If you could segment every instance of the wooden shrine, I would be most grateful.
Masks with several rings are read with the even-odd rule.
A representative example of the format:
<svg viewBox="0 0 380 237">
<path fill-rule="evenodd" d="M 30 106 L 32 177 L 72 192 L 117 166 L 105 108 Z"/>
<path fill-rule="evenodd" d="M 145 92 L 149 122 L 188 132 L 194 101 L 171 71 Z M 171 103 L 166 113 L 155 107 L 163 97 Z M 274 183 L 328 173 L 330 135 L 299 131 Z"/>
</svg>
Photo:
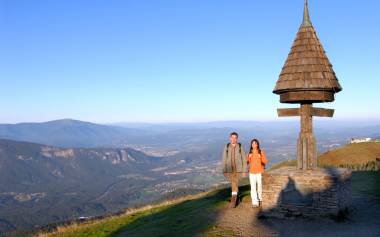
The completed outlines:
<svg viewBox="0 0 380 237">
<path fill-rule="evenodd" d="M 266 217 L 285 218 L 305 217 L 310 218 L 324 218 L 344 216 L 349 212 L 352 201 L 351 176 L 351 170 L 343 168 L 326 168 L 317 167 L 317 153 L 316 140 L 313 133 L 313 116 L 332 117 L 335 110 L 314 107 L 313 103 L 333 102 L 336 93 L 342 90 L 331 65 L 319 40 L 310 19 L 307 0 L 305 0 L 304 7 L 303 21 L 299 29 L 287 59 L 283 67 L 273 93 L 280 95 L 280 103 L 300 104 L 299 108 L 278 109 L 278 116 L 300 116 L 301 126 L 297 146 L 297 166 L 282 167 L 263 173 L 262 209 L 258 212 L 258 216 Z"/>
<path fill-rule="evenodd" d="M 317 167 L 317 155 L 316 140 L 313 133 L 312 116 L 329 117 L 333 117 L 334 109 L 315 108 L 312 103 L 333 102 L 335 93 L 342 90 L 337 78 L 321 44 L 310 20 L 307 0 L 305 0 L 303 21 L 300 27 L 289 54 L 275 87 L 273 93 L 280 95 L 280 103 L 300 104 L 300 108 L 282 109 L 278 109 L 278 117 L 289 116 L 300 116 L 301 124 L 301 129 L 297 144 L 297 168 L 305 170 L 308 169 L 313 169 Z"/>
</svg>

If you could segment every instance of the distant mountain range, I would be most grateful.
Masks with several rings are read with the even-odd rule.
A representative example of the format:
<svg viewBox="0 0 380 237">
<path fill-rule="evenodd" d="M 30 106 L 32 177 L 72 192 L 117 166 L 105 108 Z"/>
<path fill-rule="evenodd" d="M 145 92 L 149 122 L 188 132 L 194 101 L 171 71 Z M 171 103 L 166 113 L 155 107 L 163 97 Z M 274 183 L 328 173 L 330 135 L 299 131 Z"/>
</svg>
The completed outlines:
<svg viewBox="0 0 380 237">
<path fill-rule="evenodd" d="M 135 138 L 143 136 L 147 134 L 145 130 L 117 126 L 103 125 L 69 119 L 62 119 L 53 121 L 38 123 L 1 124 L 0 125 L 0 138 L 15 140 L 32 142 L 63 147 L 97 147 L 101 146 L 106 147 L 120 147 Z"/>
<path fill-rule="evenodd" d="M 256 137 L 266 140 L 278 139 L 282 137 L 287 138 L 290 136 L 294 137 L 298 136 L 299 124 L 298 120 L 290 121 L 270 121 L 266 122 L 260 121 L 226 121 L 202 123 L 175 123 L 159 124 L 135 123 L 99 124 L 70 119 L 61 119 L 52 121 L 36 123 L 0 124 L 0 138 L 12 140 L 31 142 L 62 147 L 86 147 L 90 148 L 99 147 L 113 147 L 122 148 L 128 145 L 137 146 L 153 146 L 155 149 L 170 146 L 174 149 L 182 149 L 189 144 L 209 142 L 222 143 L 228 141 L 228 134 L 232 131 L 238 131 L 242 142 L 248 142 L 252 137 Z M 353 137 L 368 136 L 374 138 L 380 136 L 380 122 L 330 121 L 317 121 L 315 123 L 315 131 L 317 136 L 343 138 L 348 140 Z"/>
</svg>

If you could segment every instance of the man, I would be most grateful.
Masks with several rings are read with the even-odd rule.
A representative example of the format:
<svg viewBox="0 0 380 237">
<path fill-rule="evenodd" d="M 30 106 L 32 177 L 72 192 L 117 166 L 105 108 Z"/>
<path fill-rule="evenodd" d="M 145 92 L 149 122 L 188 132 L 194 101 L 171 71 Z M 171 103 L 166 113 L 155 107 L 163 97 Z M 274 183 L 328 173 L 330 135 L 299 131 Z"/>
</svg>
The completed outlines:
<svg viewBox="0 0 380 237">
<path fill-rule="evenodd" d="M 243 178 L 247 176 L 247 161 L 244 149 L 242 145 L 238 141 L 238 135 L 235 131 L 230 134 L 230 142 L 224 147 L 223 151 L 222 166 L 223 172 L 225 177 L 230 181 L 231 185 L 232 194 L 230 206 L 234 208 L 237 206 L 238 194 L 238 189 L 240 174 Z"/>
</svg>

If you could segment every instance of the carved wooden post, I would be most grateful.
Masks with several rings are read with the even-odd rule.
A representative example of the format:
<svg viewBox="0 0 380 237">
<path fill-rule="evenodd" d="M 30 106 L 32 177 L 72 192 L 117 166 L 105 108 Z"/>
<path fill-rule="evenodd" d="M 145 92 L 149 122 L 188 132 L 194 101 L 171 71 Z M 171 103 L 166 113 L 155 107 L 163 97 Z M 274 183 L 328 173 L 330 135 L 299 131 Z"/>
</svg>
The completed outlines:
<svg viewBox="0 0 380 237">
<path fill-rule="evenodd" d="M 301 118 L 301 129 L 298 140 L 297 159 L 297 167 L 300 169 L 307 169 L 316 168 L 317 164 L 317 159 L 316 140 L 313 133 L 312 118 L 312 104 L 301 104 L 300 114 Z"/>
<path fill-rule="evenodd" d="M 295 39 L 290 52 L 274 89 L 273 93 L 280 95 L 280 103 L 300 103 L 300 109 L 278 109 L 278 116 L 300 116 L 301 127 L 297 144 L 297 167 L 304 170 L 309 169 L 317 168 L 317 151 L 316 140 L 313 133 L 312 116 L 333 117 L 334 110 L 329 109 L 313 108 L 312 103 L 330 102 L 334 101 L 334 94 L 342 90 L 330 63 L 318 38 L 309 17 L 308 4 L 307 0 L 305 0 L 304 13 L 303 21 Z"/>
</svg>

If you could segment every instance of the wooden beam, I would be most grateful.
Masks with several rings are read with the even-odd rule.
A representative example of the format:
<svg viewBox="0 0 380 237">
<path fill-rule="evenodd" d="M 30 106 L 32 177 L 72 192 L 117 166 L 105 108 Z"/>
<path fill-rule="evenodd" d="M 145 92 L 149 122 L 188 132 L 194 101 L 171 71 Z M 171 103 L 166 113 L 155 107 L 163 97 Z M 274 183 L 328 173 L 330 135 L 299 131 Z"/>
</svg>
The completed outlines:
<svg viewBox="0 0 380 237">
<path fill-rule="evenodd" d="M 285 92 L 281 94 L 280 95 L 280 102 L 283 103 L 301 103 L 306 102 L 310 103 L 323 102 L 330 102 L 334 101 L 334 94 L 333 92 L 325 91 L 291 91 L 289 92 Z"/>
<path fill-rule="evenodd" d="M 277 109 L 277 112 L 279 117 L 294 116 L 299 116 L 300 114 L 300 109 L 298 108 L 288 108 L 286 109 Z"/>
<path fill-rule="evenodd" d="M 311 114 L 312 116 L 325 117 L 333 117 L 334 111 L 334 109 L 317 108 L 313 107 L 311 109 Z M 298 108 L 284 108 L 280 109 L 277 109 L 278 116 L 280 117 L 299 116 L 300 116 L 300 109 Z"/>
<path fill-rule="evenodd" d="M 334 109 L 317 108 L 313 107 L 311 112 L 312 116 L 325 117 L 333 117 L 334 111 Z"/>
</svg>

